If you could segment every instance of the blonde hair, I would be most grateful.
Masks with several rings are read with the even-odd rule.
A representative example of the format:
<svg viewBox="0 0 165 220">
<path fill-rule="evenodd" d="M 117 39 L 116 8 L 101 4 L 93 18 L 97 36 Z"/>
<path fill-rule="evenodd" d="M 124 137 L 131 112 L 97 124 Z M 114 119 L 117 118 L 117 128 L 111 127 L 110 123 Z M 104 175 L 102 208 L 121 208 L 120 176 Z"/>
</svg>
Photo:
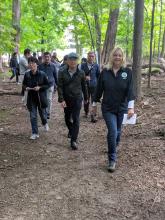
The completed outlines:
<svg viewBox="0 0 165 220">
<path fill-rule="evenodd" d="M 104 68 L 108 69 L 112 69 L 113 65 L 113 57 L 115 52 L 117 51 L 121 51 L 122 55 L 122 62 L 121 66 L 125 66 L 125 56 L 122 48 L 120 47 L 116 47 L 111 51 L 109 61 L 108 63 L 104 65 Z"/>
</svg>

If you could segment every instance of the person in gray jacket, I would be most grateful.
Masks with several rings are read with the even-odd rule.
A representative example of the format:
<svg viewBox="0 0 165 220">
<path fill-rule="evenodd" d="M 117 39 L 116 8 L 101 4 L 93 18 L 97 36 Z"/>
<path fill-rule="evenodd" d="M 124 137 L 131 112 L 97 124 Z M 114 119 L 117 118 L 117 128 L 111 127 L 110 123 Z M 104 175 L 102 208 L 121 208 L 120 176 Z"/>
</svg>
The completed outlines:
<svg viewBox="0 0 165 220">
<path fill-rule="evenodd" d="M 22 83 L 24 78 L 25 72 L 29 70 L 28 62 L 28 58 L 31 57 L 31 53 L 30 48 L 29 50 L 28 48 L 24 50 L 24 56 L 20 58 L 19 65 L 19 70 L 20 74 L 19 79 L 19 83 L 23 84 Z M 21 95 L 23 96 L 22 99 L 23 104 L 26 105 L 27 101 L 27 91 L 24 90 L 22 86 L 22 88 Z"/>
<path fill-rule="evenodd" d="M 28 63 L 28 59 L 31 55 L 31 53 L 30 48 L 29 50 L 28 48 L 24 50 L 24 56 L 20 58 L 19 65 L 19 69 L 20 75 L 19 80 L 22 84 L 24 76 L 26 71 L 29 70 Z"/>
</svg>

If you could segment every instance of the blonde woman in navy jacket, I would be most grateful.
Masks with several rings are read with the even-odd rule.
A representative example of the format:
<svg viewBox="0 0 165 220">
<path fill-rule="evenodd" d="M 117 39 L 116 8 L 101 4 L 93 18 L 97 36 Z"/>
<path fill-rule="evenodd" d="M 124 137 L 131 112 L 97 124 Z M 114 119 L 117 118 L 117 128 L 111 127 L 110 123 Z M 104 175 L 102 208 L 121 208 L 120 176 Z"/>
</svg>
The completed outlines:
<svg viewBox="0 0 165 220">
<path fill-rule="evenodd" d="M 116 148 L 120 141 L 121 129 L 124 113 L 128 113 L 128 117 L 132 117 L 134 113 L 134 99 L 133 88 L 132 71 L 128 68 L 124 68 L 124 54 L 122 49 L 118 47 L 113 50 L 111 54 L 109 63 L 102 71 L 99 78 L 93 104 L 93 111 L 96 112 L 96 103 L 99 102 L 103 94 L 102 107 L 102 113 L 108 129 L 107 139 L 108 145 L 108 170 L 111 172 L 115 171 L 117 155 L 116 154 Z"/>
</svg>

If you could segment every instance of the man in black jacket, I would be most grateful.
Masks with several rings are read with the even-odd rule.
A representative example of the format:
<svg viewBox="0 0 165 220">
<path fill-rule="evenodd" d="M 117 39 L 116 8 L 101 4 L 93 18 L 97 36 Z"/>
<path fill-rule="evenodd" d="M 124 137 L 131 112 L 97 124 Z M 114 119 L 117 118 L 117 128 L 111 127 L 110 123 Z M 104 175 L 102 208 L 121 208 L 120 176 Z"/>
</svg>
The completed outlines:
<svg viewBox="0 0 165 220">
<path fill-rule="evenodd" d="M 69 131 L 68 135 L 71 139 L 71 148 L 74 150 L 78 149 L 77 148 L 77 139 L 79 131 L 79 122 L 80 112 L 82 104 L 82 92 L 84 96 L 84 101 L 87 102 L 88 97 L 85 77 L 85 73 L 81 70 L 79 70 L 77 65 L 78 63 L 78 55 L 75 53 L 70 53 L 68 56 L 68 67 L 63 68 L 59 70 L 58 79 L 58 100 L 61 104 L 61 105 L 64 109 L 65 117 L 65 121 Z"/>
<path fill-rule="evenodd" d="M 30 118 L 32 130 L 32 134 L 30 138 L 30 139 L 34 140 L 39 137 L 38 131 L 37 118 L 37 109 L 38 109 L 40 117 L 41 117 L 42 124 L 44 125 L 45 131 L 49 131 L 49 127 L 47 123 L 47 115 L 46 108 L 48 105 L 46 90 L 48 89 L 49 85 L 47 77 L 44 72 L 37 70 L 37 64 L 38 60 L 33 57 L 28 58 L 28 62 L 30 69 L 27 73 L 26 71 L 23 82 L 23 87 L 27 92 L 28 90 L 27 103 L 27 107 L 30 113 Z"/>
</svg>

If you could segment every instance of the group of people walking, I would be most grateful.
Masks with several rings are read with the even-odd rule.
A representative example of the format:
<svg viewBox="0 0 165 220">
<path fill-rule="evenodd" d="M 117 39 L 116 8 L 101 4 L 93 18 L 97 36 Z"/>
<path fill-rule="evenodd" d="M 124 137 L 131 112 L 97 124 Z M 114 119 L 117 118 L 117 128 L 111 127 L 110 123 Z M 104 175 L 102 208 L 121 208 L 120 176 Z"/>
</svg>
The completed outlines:
<svg viewBox="0 0 165 220">
<path fill-rule="evenodd" d="M 24 91 L 28 92 L 27 99 L 27 107 L 30 113 L 30 119 L 32 130 L 32 134 L 30 138 L 34 140 L 39 137 L 37 121 L 37 108 L 41 119 L 42 123 L 46 131 L 49 131 L 48 121 L 51 117 L 52 96 L 54 91 L 58 90 L 58 101 L 64 110 L 64 116 L 66 125 L 68 129 L 68 138 L 70 138 L 70 146 L 72 150 L 78 150 L 78 145 L 77 140 L 78 138 L 80 122 L 80 112 L 83 102 L 85 115 L 87 118 L 90 113 L 91 122 L 96 123 L 97 119 L 96 115 L 97 111 L 97 102 L 101 102 L 103 118 L 104 118 L 108 131 L 107 137 L 108 147 L 108 169 L 111 173 L 115 170 L 117 157 L 116 153 L 116 149 L 120 141 L 122 124 L 124 113 L 128 113 L 128 117 L 132 117 L 134 113 L 134 100 L 132 75 L 132 71 L 128 68 L 125 67 L 123 50 L 120 48 L 115 48 L 112 52 L 108 64 L 104 66 L 101 72 L 99 66 L 95 61 L 95 53 L 91 51 L 87 53 L 87 59 L 80 64 L 78 63 L 79 59 L 78 55 L 73 52 L 67 55 L 63 64 L 57 68 L 53 62 L 51 62 L 51 55 L 48 51 L 43 54 L 42 63 L 38 64 L 38 60 L 34 57 L 30 56 L 26 59 L 28 63 L 28 70 L 24 74 L 24 78 L 22 82 L 23 88 Z"/>
</svg>

